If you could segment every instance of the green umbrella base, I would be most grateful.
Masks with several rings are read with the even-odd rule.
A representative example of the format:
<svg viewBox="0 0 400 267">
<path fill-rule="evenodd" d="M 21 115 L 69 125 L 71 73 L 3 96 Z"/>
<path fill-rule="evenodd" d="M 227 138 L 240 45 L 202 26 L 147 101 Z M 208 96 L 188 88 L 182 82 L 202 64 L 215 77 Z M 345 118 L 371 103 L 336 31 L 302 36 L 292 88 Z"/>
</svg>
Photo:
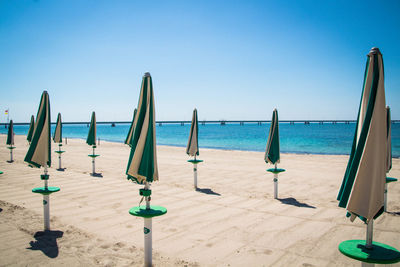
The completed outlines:
<svg viewBox="0 0 400 267">
<path fill-rule="evenodd" d="M 95 158 L 101 155 L 91 154 L 87 156 L 94 158 Z"/>
<path fill-rule="evenodd" d="M 9 149 L 15 149 L 17 147 L 9 146 L 11 147 L 6 147 Z"/>
<path fill-rule="evenodd" d="M 61 154 L 65 152 L 66 151 L 53 151 L 56 153 Z"/>
<path fill-rule="evenodd" d="M 188 162 L 190 162 L 194 164 L 200 163 L 204 161 L 203 160 L 199 160 L 195 159 L 197 160 L 188 160 Z"/>
<path fill-rule="evenodd" d="M 399 180 L 397 178 L 387 177 L 386 178 L 386 183 L 395 182 Z"/>
<path fill-rule="evenodd" d="M 3 174 L 2 170 L 1 172 L 0 170 L 0 174 Z"/>
<path fill-rule="evenodd" d="M 43 195 L 48 195 L 52 193 L 60 191 L 60 188 L 58 187 L 47 187 L 47 189 L 44 187 L 40 187 L 32 189 L 32 192 L 35 193 L 39 193 Z"/>
<path fill-rule="evenodd" d="M 367 241 L 363 240 L 348 240 L 339 244 L 339 251 L 346 256 L 360 261 L 369 263 L 386 264 L 390 264 L 400 262 L 400 252 L 396 249 L 388 245 L 382 243 L 376 242 L 372 242 L 372 249 L 367 249 L 365 245 Z"/>
<path fill-rule="evenodd" d="M 285 172 L 285 169 L 275 168 L 277 169 L 273 168 L 270 168 L 272 169 L 267 169 L 268 172 L 276 173 Z"/>
<path fill-rule="evenodd" d="M 142 217 L 146 218 L 150 218 L 163 215 L 167 213 L 167 209 L 161 206 L 150 206 L 150 209 L 146 209 L 146 207 L 144 206 L 138 206 L 131 208 L 129 211 L 130 214 L 134 216 Z"/>
</svg>

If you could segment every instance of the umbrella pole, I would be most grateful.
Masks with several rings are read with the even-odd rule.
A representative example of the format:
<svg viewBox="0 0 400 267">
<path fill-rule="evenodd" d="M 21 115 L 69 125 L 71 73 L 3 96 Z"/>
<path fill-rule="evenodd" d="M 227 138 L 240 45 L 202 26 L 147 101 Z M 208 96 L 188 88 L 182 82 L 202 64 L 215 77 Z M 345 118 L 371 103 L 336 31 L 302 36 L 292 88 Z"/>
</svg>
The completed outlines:
<svg viewBox="0 0 400 267">
<path fill-rule="evenodd" d="M 278 197 L 278 174 L 276 171 L 274 174 L 274 199 L 277 199 Z M 275 164 L 275 169 L 277 169 L 277 164 Z"/>
<path fill-rule="evenodd" d="M 10 162 L 13 162 L 13 153 L 12 144 L 10 147 Z"/>
<path fill-rule="evenodd" d="M 366 245 L 365 245 L 367 249 L 372 249 L 373 230 L 373 219 L 371 219 L 367 224 L 367 228 L 366 241 Z"/>
<path fill-rule="evenodd" d="M 44 229 L 45 231 L 50 230 L 50 223 L 49 204 L 49 195 L 47 194 L 43 194 L 43 199 L 44 217 Z M 44 169 L 44 178 L 45 176 L 44 184 L 45 190 L 48 190 L 48 186 L 47 173 L 48 173 L 47 166 L 45 166 Z"/>
<path fill-rule="evenodd" d="M 95 156 L 94 158 L 95 152 L 95 146 L 93 146 L 93 150 L 92 165 L 92 174 L 95 175 Z"/>
<path fill-rule="evenodd" d="M 149 218 L 144 218 L 144 236 L 145 250 L 144 263 L 145 267 L 151 267 L 152 265 L 152 219 L 151 217 Z M 150 210 L 150 196 L 146 196 L 145 198 L 146 202 L 146 210 Z M 145 181 L 145 190 L 149 190 L 150 188 L 149 183 Z"/>
<path fill-rule="evenodd" d="M 59 169 L 61 169 L 61 144 L 59 144 L 59 154 L 58 152 L 59 156 Z"/>
</svg>

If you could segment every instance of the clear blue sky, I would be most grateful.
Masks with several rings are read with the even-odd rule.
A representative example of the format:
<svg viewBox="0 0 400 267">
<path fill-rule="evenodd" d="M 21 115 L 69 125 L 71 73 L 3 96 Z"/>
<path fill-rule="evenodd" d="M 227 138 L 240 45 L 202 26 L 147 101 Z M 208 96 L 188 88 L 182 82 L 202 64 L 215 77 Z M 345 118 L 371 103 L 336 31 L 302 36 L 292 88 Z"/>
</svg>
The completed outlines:
<svg viewBox="0 0 400 267">
<path fill-rule="evenodd" d="M 115 120 L 131 120 L 133 111 L 137 104 L 142 75 L 146 70 L 152 74 L 155 93 L 156 120 L 190 120 L 193 108 L 197 107 L 200 120 L 239 119 L 271 119 L 273 108 L 278 108 L 280 119 L 356 119 L 361 93 L 366 57 L 371 47 L 378 46 L 383 53 L 385 68 L 386 102 L 391 106 L 393 119 L 400 119 L 400 1 L 318 1 L 314 0 L 280 1 L 174 1 L 48 0 L 26 1 L 0 0 L 0 122 L 6 121 L 5 109 L 10 108 L 11 118 L 18 122 L 27 122 L 32 114 L 36 115 L 41 93 L 46 89 L 50 94 L 52 121 L 60 111 L 64 121 L 89 121 L 92 110 L 96 111 L 98 121 Z"/>
</svg>

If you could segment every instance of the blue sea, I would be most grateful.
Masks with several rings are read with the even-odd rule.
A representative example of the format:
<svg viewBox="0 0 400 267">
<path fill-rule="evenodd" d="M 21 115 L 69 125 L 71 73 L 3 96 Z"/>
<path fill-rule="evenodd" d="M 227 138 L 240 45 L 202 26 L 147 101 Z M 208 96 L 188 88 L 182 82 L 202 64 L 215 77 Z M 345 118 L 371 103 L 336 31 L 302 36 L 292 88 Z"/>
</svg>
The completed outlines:
<svg viewBox="0 0 400 267">
<path fill-rule="evenodd" d="M 316 123 L 307 124 L 299 123 L 292 124 L 286 123 L 280 123 L 279 128 L 281 153 L 288 153 L 311 154 L 343 154 L 348 155 L 350 152 L 355 129 L 355 123 L 346 124 L 342 123 L 333 124 L 329 123 L 320 124 Z M 216 124 L 208 124 L 202 125 L 199 122 L 199 144 L 200 148 L 211 148 L 229 150 L 260 151 L 265 151 L 270 124 L 266 123 L 259 125 L 255 123 L 248 123 L 243 125 L 235 124 L 228 124 L 224 125 Z M 185 147 L 187 143 L 190 128 L 190 124 L 187 123 L 183 126 L 176 124 L 169 124 L 157 125 L 156 132 L 156 136 L 157 144 L 162 145 L 178 146 Z M 109 124 L 97 124 L 97 137 L 102 140 L 118 142 L 124 142 L 130 125 L 128 124 L 117 124 L 114 128 Z M 63 137 L 86 139 L 89 127 L 85 124 L 77 124 L 75 125 L 63 125 Z M 400 124 L 395 122 L 392 126 L 392 151 L 393 157 L 400 157 Z M 22 134 L 26 135 L 28 131 L 28 125 L 17 125 L 13 127 L 16 134 Z M 2 126 L 0 129 L 0 133 L 7 133 L 7 129 Z M 51 129 L 54 131 L 54 124 Z"/>
</svg>

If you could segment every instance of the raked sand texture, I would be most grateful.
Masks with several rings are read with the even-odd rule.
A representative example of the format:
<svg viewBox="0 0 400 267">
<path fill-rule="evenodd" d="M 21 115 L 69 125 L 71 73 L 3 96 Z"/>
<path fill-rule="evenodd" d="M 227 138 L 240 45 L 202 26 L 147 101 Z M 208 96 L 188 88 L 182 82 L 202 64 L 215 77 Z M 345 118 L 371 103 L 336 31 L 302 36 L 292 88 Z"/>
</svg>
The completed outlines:
<svg viewBox="0 0 400 267">
<path fill-rule="evenodd" d="M 205 161 L 198 165 L 198 192 L 193 189 L 193 166 L 189 162 L 184 148 L 157 146 L 160 180 L 152 185 L 152 204 L 166 207 L 169 211 L 165 216 L 153 218 L 153 265 L 159 266 L 360 266 L 360 262 L 344 257 L 337 249 L 339 243 L 349 239 L 365 239 L 366 226 L 359 219 L 352 223 L 345 216 L 346 210 L 337 207 L 336 198 L 347 163 L 348 156 L 307 155 L 282 154 L 280 167 L 287 171 L 279 175 L 279 200 L 273 200 L 273 175 L 265 170 L 270 167 L 263 162 L 264 152 L 227 151 L 208 149 L 201 149 L 199 158 Z M 142 187 L 127 180 L 125 173 L 129 152 L 127 145 L 102 141 L 96 150 L 96 169 L 103 177 L 91 177 L 91 160 L 87 155 L 91 153 L 91 147 L 85 144 L 84 140 L 68 139 L 68 144 L 63 146 L 62 165 L 66 168 L 64 172 L 55 171 L 58 166 L 57 153 L 52 154 L 49 185 L 61 187 L 61 191 L 50 195 L 50 208 L 52 236 L 41 237 L 39 232 L 43 230 L 42 196 L 31 192 L 32 188 L 42 186 L 40 175 L 44 169 L 31 169 L 23 160 L 28 148 L 25 136 L 15 136 L 14 163 L 7 163 L 9 152 L 4 144 L 0 147 L 0 185 L 0 266 L 16 265 L 21 266 L 57 265 L 74 266 L 143 266 L 143 219 L 131 216 L 128 212 L 131 207 L 137 206 L 140 200 L 138 190 Z M 388 212 L 379 217 L 374 226 L 374 240 L 400 249 L 400 181 L 388 185 Z M 400 178 L 400 160 L 395 158 L 389 176 Z M 5 143 L 6 135 L 0 135 L 0 145 Z M 54 144 L 52 150 L 58 149 Z"/>
</svg>

